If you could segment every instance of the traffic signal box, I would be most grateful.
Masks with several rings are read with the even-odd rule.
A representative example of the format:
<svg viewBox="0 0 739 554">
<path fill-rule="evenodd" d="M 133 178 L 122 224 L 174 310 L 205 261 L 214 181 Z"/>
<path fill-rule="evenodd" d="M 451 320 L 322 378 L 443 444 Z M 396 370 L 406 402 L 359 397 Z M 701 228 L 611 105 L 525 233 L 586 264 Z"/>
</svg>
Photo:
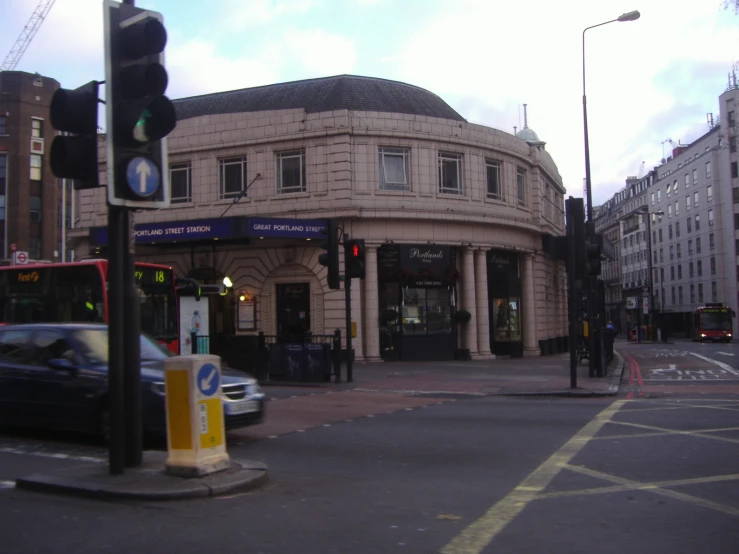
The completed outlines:
<svg viewBox="0 0 739 554">
<path fill-rule="evenodd" d="M 586 240 L 585 245 L 586 271 L 587 275 L 594 277 L 597 277 L 601 272 L 601 247 L 599 241 L 600 236 L 595 236 L 590 240 Z"/>
<path fill-rule="evenodd" d="M 168 171 L 166 137 L 176 127 L 176 114 L 173 104 L 164 94 L 169 78 L 164 67 L 164 51 L 168 37 L 160 13 L 109 0 L 104 0 L 105 31 L 108 199 L 109 204 L 137 209 L 157 209 L 169 206 L 171 198 Z"/>
<path fill-rule="evenodd" d="M 50 118 L 53 128 L 68 134 L 57 136 L 53 139 L 50 152 L 50 162 L 52 171 L 57 178 L 74 179 L 74 189 L 85 189 L 99 186 L 97 141 L 98 115 L 98 83 L 93 81 L 73 90 L 59 88 L 52 97 L 50 108 Z"/>
<path fill-rule="evenodd" d="M 345 276 L 347 279 L 354 278 L 364 279 L 366 266 L 365 261 L 365 241 L 362 239 L 350 239 L 344 242 L 345 256 Z"/>
<path fill-rule="evenodd" d="M 325 252 L 319 255 L 318 261 L 322 265 L 328 268 L 328 275 L 327 277 L 329 289 L 340 289 L 339 262 L 339 251 L 338 226 L 337 221 L 333 219 L 329 219 L 326 226 L 322 231 L 326 238 L 323 248 Z"/>
</svg>

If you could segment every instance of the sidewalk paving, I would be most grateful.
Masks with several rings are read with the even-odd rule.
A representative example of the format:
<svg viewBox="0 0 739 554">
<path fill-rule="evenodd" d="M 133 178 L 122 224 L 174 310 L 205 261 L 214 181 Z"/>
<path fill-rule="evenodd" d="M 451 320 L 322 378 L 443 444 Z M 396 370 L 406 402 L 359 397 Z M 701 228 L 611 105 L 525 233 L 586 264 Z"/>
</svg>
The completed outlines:
<svg viewBox="0 0 739 554">
<path fill-rule="evenodd" d="M 611 396 L 616 395 L 624 366 L 623 357 L 614 348 L 614 357 L 603 377 L 589 377 L 587 360 L 577 366 L 576 388 L 571 387 L 569 353 L 533 357 L 517 358 L 501 357 L 491 360 L 417 362 L 382 362 L 372 363 L 354 362 L 353 367 L 353 378 L 351 383 L 346 382 L 346 365 L 342 364 L 341 383 L 311 383 L 268 381 L 261 383 L 266 388 L 281 386 L 292 387 L 310 387 L 334 390 L 346 390 L 351 389 L 368 392 L 395 392 L 409 394 L 507 395 L 588 396 Z"/>
</svg>

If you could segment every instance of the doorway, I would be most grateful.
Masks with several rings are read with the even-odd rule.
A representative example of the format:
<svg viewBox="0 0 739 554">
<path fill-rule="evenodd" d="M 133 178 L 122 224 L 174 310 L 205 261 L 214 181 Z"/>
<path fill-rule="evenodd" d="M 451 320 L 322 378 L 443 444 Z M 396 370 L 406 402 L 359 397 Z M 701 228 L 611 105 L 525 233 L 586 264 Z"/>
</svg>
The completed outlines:
<svg viewBox="0 0 739 554">
<path fill-rule="evenodd" d="M 285 283 L 276 285 L 277 306 L 277 333 L 279 342 L 303 342 L 306 332 L 311 329 L 310 316 L 310 288 L 309 283 Z"/>
</svg>

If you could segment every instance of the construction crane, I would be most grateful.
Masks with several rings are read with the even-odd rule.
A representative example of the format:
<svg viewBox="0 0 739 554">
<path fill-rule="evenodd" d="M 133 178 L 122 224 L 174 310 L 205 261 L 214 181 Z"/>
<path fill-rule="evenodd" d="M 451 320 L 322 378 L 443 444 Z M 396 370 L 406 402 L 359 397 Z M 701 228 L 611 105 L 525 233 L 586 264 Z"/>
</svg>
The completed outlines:
<svg viewBox="0 0 739 554">
<path fill-rule="evenodd" d="M 10 71 L 14 70 L 39 28 L 45 18 L 56 0 L 41 0 L 34 11 L 24 28 L 0 67 L 0 71 Z"/>
</svg>

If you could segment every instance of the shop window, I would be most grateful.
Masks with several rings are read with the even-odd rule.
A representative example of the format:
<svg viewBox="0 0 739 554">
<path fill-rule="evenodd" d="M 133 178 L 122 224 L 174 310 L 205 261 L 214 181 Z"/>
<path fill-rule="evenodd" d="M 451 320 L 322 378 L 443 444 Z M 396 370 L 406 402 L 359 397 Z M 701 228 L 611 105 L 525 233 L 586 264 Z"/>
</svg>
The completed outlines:
<svg viewBox="0 0 739 554">
<path fill-rule="evenodd" d="M 391 190 L 410 191 L 410 177 L 409 168 L 410 150 L 405 148 L 395 148 L 381 147 L 378 154 L 379 170 L 379 184 L 380 190 Z"/>
<path fill-rule="evenodd" d="M 276 179 L 277 193 L 280 194 L 306 192 L 306 156 L 304 150 L 294 150 L 296 151 L 281 152 L 276 154 Z"/>
<path fill-rule="evenodd" d="M 447 288 L 423 288 L 403 287 L 403 300 L 401 308 L 401 322 L 404 335 L 451 334 L 452 328 L 450 292 Z"/>
<path fill-rule="evenodd" d="M 520 302 L 518 298 L 494 298 L 494 308 L 493 318 L 494 326 L 494 336 L 496 342 L 514 342 L 521 341 L 520 314 Z"/>
<path fill-rule="evenodd" d="M 439 152 L 438 158 L 439 174 L 439 192 L 454 194 L 463 194 L 462 179 L 462 156 L 459 154 L 444 152 Z"/>
</svg>

